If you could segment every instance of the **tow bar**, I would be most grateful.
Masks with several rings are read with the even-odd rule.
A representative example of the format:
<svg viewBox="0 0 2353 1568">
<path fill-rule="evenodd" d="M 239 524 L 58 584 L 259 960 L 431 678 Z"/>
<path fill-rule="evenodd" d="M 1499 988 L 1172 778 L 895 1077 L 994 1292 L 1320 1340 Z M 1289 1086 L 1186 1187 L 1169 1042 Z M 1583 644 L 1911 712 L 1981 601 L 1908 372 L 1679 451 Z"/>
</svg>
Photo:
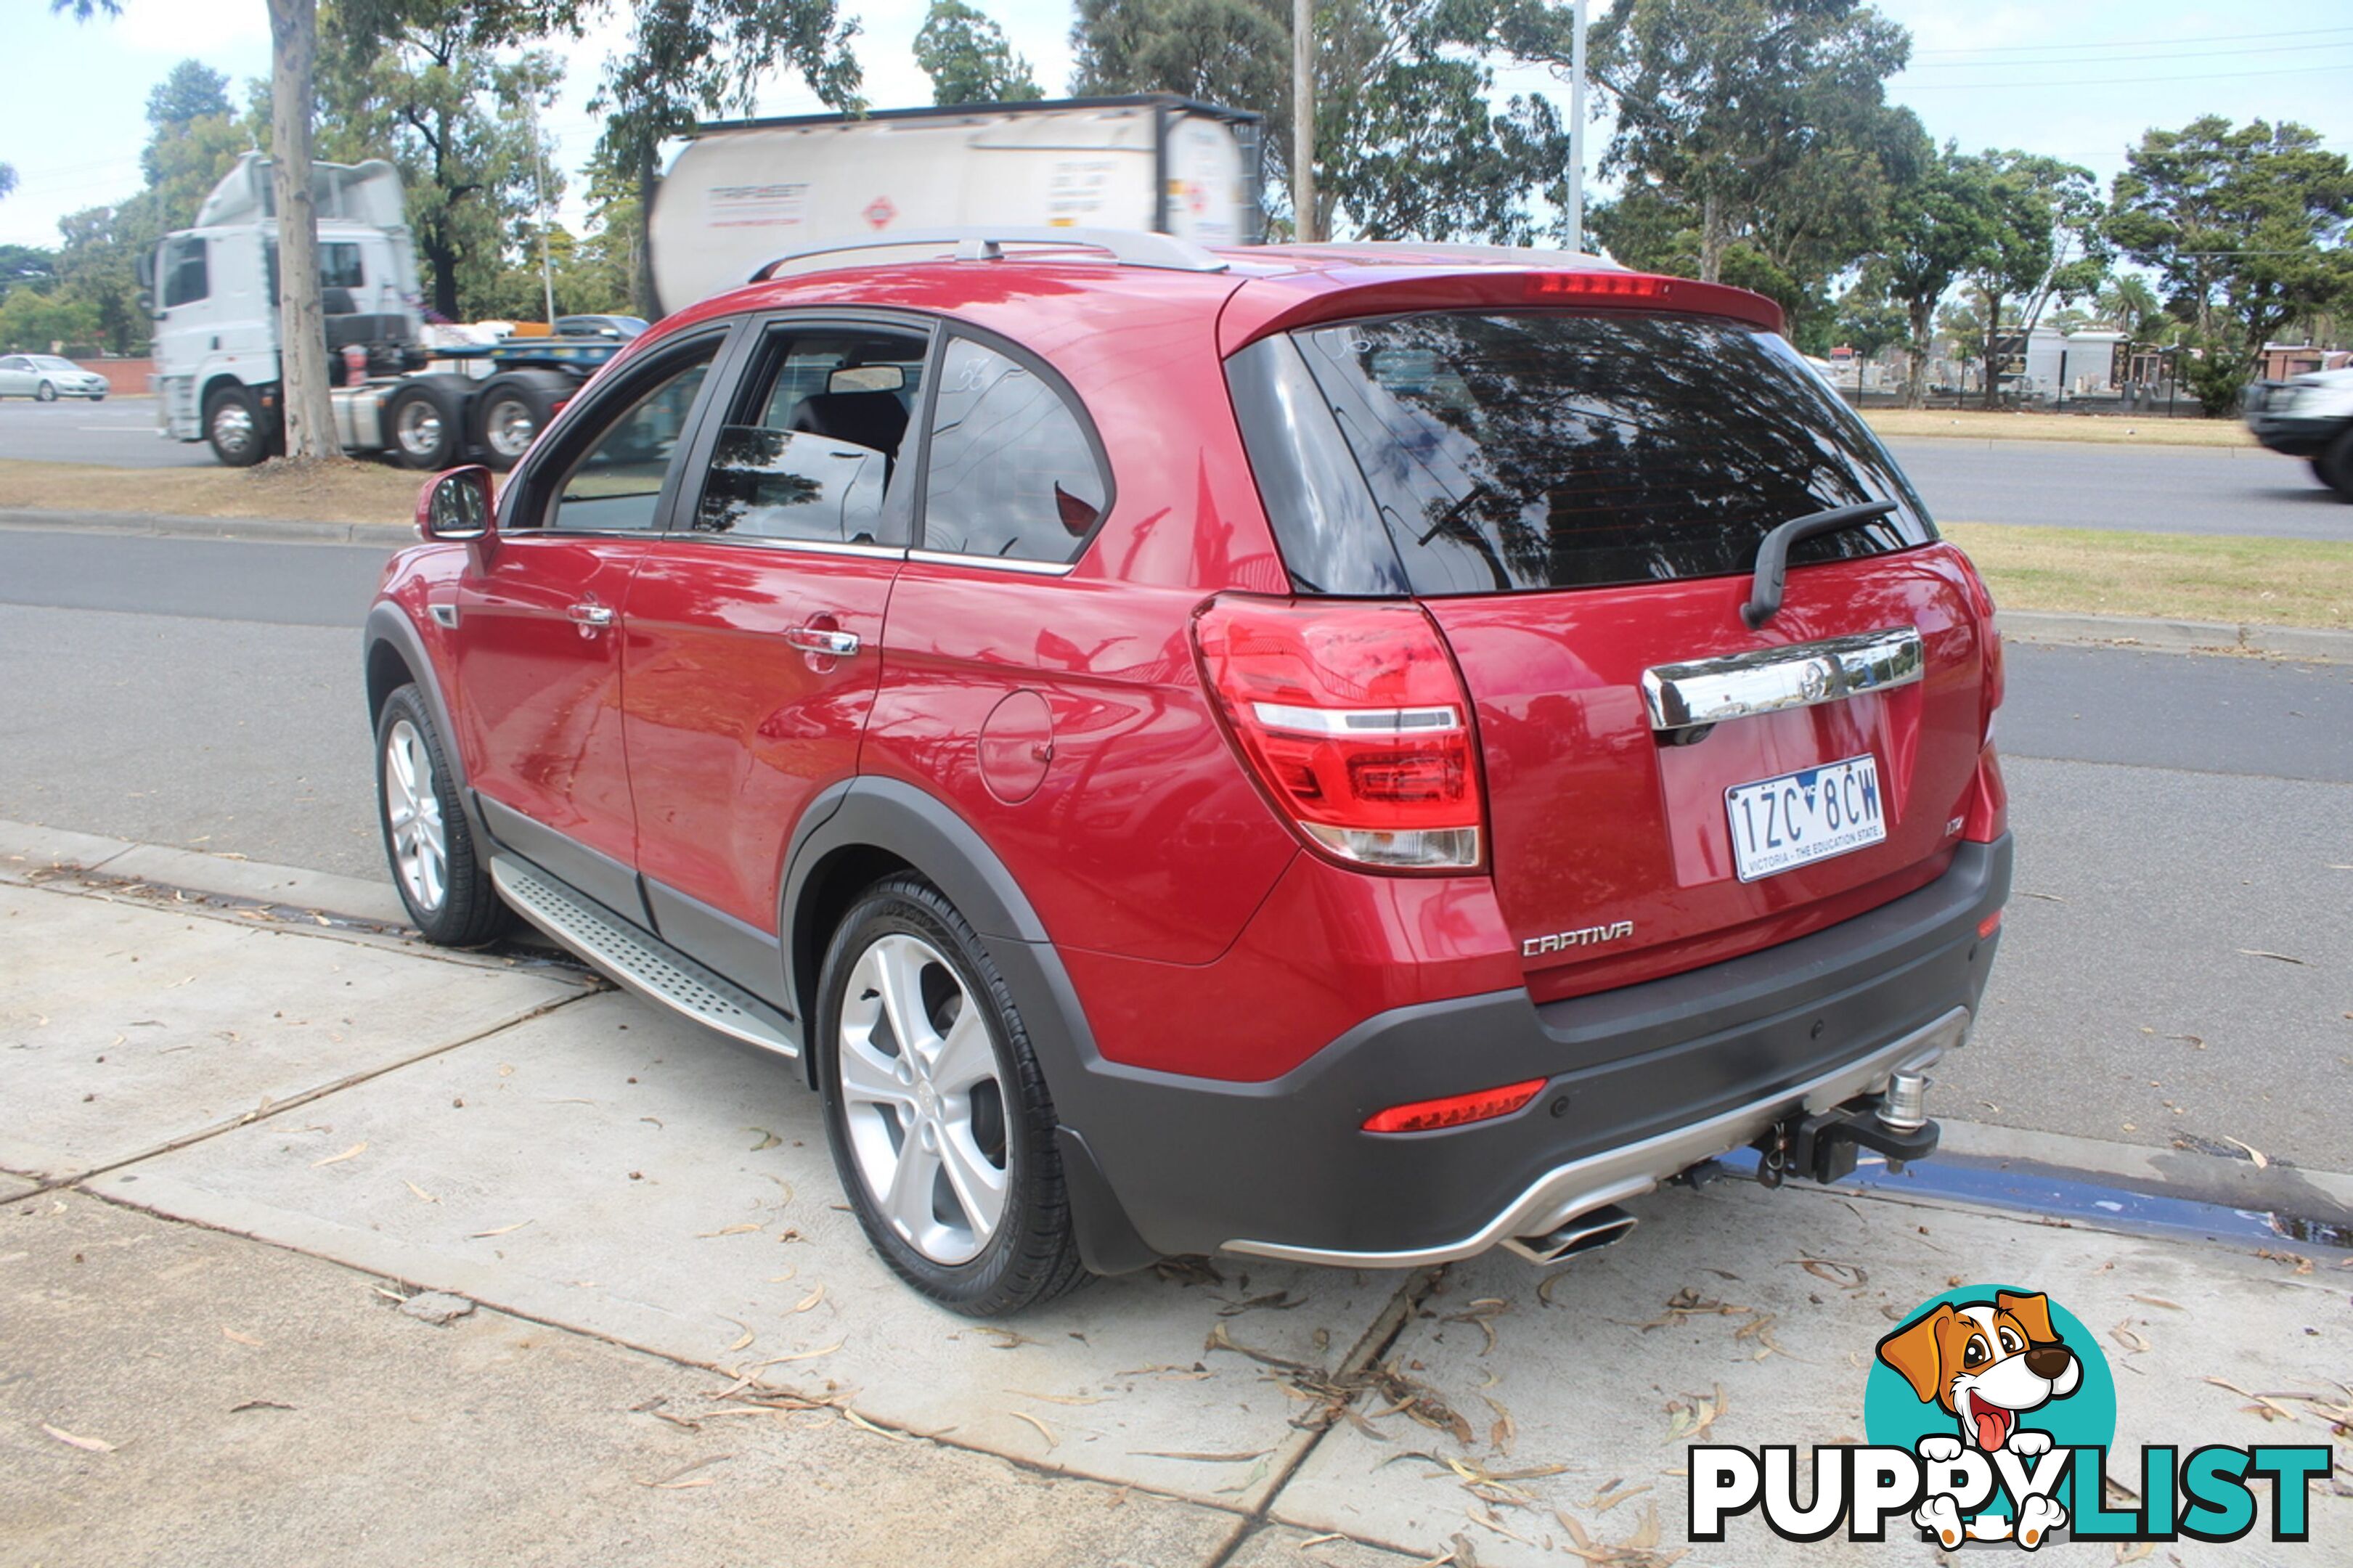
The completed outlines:
<svg viewBox="0 0 2353 1568">
<path fill-rule="evenodd" d="M 1921 1072 L 1894 1073 L 1883 1096 L 1863 1097 L 1815 1114 L 1788 1117 L 1777 1122 L 1755 1143 L 1760 1153 L 1756 1179 L 1767 1188 L 1778 1188 L 1793 1173 L 1827 1184 L 1853 1173 L 1859 1146 L 1882 1152 L 1892 1173 L 1900 1173 L 1907 1162 L 1929 1158 L 1939 1144 L 1940 1128 L 1925 1116 L 1925 1094 L 1930 1080 Z"/>
</svg>

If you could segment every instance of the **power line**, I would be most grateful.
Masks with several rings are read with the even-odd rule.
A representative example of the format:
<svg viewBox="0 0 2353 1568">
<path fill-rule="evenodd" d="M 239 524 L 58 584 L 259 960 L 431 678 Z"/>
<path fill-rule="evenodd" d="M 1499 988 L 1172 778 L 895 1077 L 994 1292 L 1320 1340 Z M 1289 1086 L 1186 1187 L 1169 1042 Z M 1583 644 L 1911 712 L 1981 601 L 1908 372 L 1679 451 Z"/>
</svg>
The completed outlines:
<svg viewBox="0 0 2353 1568">
<path fill-rule="evenodd" d="M 1907 69 L 1968 69 L 2000 64 L 2009 68 L 2071 68 L 2078 66 L 2140 61 L 2179 61 L 2253 55 L 2306 54 L 2319 49 L 2353 47 L 2353 38 L 2332 42 L 2267 46 L 2252 48 L 2094 56 L 2075 58 L 2005 62 L 1977 60 L 1928 61 L 1908 66 Z"/>
<path fill-rule="evenodd" d="M 2030 86 L 2045 88 L 2088 87 L 2189 81 L 2211 82 L 2298 74 L 2341 73 L 2347 68 L 2341 64 L 2257 71 L 2207 73 L 2135 78 L 2089 78 L 2073 81 L 2040 78 L 2031 82 L 2012 79 L 1971 82 L 1903 83 L 1902 91 L 1936 90 L 1983 90 Z"/>
<path fill-rule="evenodd" d="M 2071 44 L 1946 47 L 1916 50 L 1919 55 L 1986 55 L 2070 51 L 2138 47 L 2153 44 L 2186 46 L 2222 42 L 2281 39 L 2305 39 L 2353 31 L 2353 26 L 2279 32 L 2209 36 L 2161 39 L 2123 38 Z"/>
</svg>

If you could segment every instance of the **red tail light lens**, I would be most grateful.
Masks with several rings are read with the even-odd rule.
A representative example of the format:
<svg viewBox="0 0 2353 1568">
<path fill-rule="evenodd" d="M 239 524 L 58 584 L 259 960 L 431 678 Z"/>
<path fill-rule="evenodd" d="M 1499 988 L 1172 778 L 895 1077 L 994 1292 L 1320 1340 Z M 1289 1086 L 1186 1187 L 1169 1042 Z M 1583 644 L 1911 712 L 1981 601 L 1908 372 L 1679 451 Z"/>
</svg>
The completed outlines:
<svg viewBox="0 0 2353 1568">
<path fill-rule="evenodd" d="M 1397 1106 L 1376 1113 L 1362 1125 L 1366 1131 L 1390 1133 L 1431 1131 L 1513 1114 L 1528 1104 L 1544 1087 L 1546 1080 L 1540 1079 L 1484 1090 Z"/>
<path fill-rule="evenodd" d="M 1202 664 L 1246 761 L 1280 809 L 1315 846 L 1342 859 L 1387 869 L 1461 869 L 1481 865 L 1483 805 L 1472 754 L 1469 700 L 1434 626 L 1413 604 L 1316 603 L 1222 596 L 1199 612 L 1193 628 Z"/>
</svg>

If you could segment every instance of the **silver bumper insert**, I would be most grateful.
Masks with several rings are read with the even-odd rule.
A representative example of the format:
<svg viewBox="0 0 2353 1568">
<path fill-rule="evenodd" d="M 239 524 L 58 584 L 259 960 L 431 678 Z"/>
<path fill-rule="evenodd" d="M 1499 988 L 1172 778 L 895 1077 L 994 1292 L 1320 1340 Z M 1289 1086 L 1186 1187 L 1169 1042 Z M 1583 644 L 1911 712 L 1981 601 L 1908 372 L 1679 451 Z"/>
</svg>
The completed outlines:
<svg viewBox="0 0 2353 1568">
<path fill-rule="evenodd" d="M 1968 1008 L 1959 1007 L 1858 1059 L 1800 1084 L 1711 1118 L 1563 1165 L 1548 1173 L 1470 1237 L 1437 1247 L 1397 1252 L 1352 1252 L 1248 1240 L 1228 1241 L 1223 1250 L 1293 1261 L 1369 1268 L 1423 1267 L 1476 1256 L 1511 1237 L 1545 1237 L 1579 1215 L 1651 1191 L 1684 1169 L 1751 1142 L 1776 1121 L 1799 1111 L 1819 1112 L 1864 1094 L 1882 1091 L 1896 1071 L 1918 1072 L 1966 1040 L 1972 1019 Z"/>
<path fill-rule="evenodd" d="M 1924 668 L 1923 643 L 1916 627 L 1903 627 L 1653 668 L 1645 671 L 1641 684 L 1651 725 L 1655 731 L 1667 732 L 1699 728 L 1738 718 L 1840 700 L 1865 691 L 1893 689 L 1921 679 Z"/>
</svg>

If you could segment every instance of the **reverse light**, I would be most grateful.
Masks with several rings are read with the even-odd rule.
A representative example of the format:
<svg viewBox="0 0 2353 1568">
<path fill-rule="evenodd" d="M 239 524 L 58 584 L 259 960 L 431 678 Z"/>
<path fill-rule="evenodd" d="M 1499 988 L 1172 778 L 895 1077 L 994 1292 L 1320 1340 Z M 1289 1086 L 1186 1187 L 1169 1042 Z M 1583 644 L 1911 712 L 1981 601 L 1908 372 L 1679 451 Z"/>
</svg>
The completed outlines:
<svg viewBox="0 0 2353 1568">
<path fill-rule="evenodd" d="M 1403 1104 L 1376 1113 L 1362 1125 L 1366 1131 L 1387 1133 L 1424 1131 L 1466 1124 L 1512 1114 L 1525 1106 L 1544 1089 L 1546 1079 L 1539 1079 L 1470 1093 Z"/>
<path fill-rule="evenodd" d="M 1473 760 L 1468 697 L 1433 625 L 1416 605 L 1295 601 L 1221 595 L 1196 616 L 1194 634 L 1206 675 L 1247 764 L 1282 815 L 1320 849 L 1356 865 L 1403 870 L 1467 869 L 1482 864 L 1482 797 Z"/>
</svg>

